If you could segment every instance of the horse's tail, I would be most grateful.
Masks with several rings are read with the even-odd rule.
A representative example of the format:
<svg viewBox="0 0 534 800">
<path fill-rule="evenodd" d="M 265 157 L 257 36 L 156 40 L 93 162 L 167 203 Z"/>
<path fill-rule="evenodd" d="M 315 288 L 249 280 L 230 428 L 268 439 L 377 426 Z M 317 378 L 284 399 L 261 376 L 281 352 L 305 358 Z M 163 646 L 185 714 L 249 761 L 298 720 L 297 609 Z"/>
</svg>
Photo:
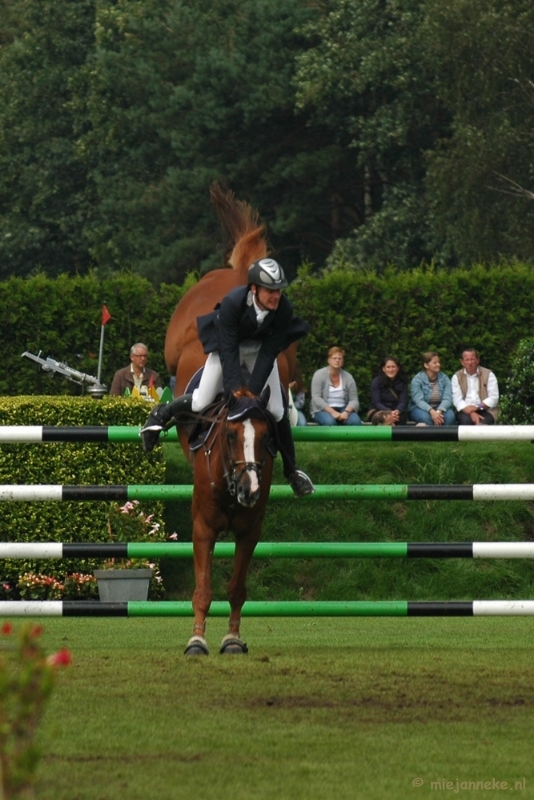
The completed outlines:
<svg viewBox="0 0 534 800">
<path fill-rule="evenodd" d="M 256 260 L 267 255 L 268 251 L 265 235 L 265 227 L 259 223 L 259 214 L 246 202 L 236 200 L 232 192 L 216 182 L 210 188 L 211 199 L 215 207 L 220 221 L 227 238 L 226 263 L 240 274 L 241 283 L 246 283 L 248 267 Z"/>
</svg>

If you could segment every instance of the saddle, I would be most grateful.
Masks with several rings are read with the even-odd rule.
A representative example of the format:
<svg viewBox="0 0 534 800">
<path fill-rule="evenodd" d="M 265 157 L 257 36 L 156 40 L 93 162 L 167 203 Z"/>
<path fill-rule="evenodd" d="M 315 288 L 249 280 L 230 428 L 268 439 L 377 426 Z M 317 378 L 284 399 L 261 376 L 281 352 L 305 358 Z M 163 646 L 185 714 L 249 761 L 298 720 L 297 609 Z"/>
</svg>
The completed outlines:
<svg viewBox="0 0 534 800">
<path fill-rule="evenodd" d="M 278 450 L 277 443 L 277 427 L 274 419 L 266 407 L 269 395 L 268 390 L 258 398 L 242 397 L 237 399 L 232 395 L 227 400 L 222 393 L 215 398 L 214 402 L 193 418 L 188 415 L 188 420 L 180 419 L 180 423 L 187 436 L 190 452 L 194 452 L 203 447 L 212 433 L 215 426 L 224 417 L 230 421 L 236 421 L 243 418 L 253 418 L 266 420 L 269 424 L 271 435 L 269 450 L 274 458 Z M 185 394 L 192 394 L 199 384 L 204 367 L 200 367 L 189 381 L 185 390 Z M 245 385 L 249 375 L 247 368 L 243 366 L 242 371 L 243 382 Z M 287 400 L 285 392 L 282 387 L 285 406 Z"/>
<path fill-rule="evenodd" d="M 186 434 L 190 452 L 193 453 L 205 445 L 215 426 L 224 416 L 231 421 L 246 418 L 264 419 L 268 422 L 271 433 L 271 441 L 269 445 L 269 450 L 274 458 L 278 450 L 277 446 L 276 423 L 267 408 L 269 397 L 267 389 L 259 398 L 243 397 L 237 398 L 231 395 L 227 400 L 222 393 L 218 395 L 213 402 L 197 415 L 175 418 L 175 422 L 182 427 Z M 204 370 L 203 365 L 194 373 L 186 387 L 185 394 L 192 394 L 199 384 Z M 244 366 L 242 370 L 243 383 L 245 384 L 250 374 Z M 284 392 L 284 405 L 286 396 Z"/>
</svg>

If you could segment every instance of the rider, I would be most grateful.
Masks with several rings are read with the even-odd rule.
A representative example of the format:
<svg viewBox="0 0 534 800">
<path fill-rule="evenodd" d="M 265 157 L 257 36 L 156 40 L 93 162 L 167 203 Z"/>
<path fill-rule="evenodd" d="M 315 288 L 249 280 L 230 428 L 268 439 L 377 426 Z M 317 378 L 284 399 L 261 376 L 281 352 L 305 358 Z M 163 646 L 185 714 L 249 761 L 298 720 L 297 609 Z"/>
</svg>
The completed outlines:
<svg viewBox="0 0 534 800">
<path fill-rule="evenodd" d="M 151 451 L 157 442 L 160 433 L 179 412 L 201 412 L 222 391 L 228 396 L 244 388 L 254 395 L 258 396 L 267 385 L 271 389 L 267 407 L 277 423 L 279 442 L 285 475 L 296 495 L 301 496 L 313 493 L 315 489 L 309 477 L 297 468 L 291 428 L 284 404 L 276 358 L 286 347 L 307 333 L 309 326 L 301 319 L 293 315 L 293 306 L 281 292 L 288 284 L 281 266 L 272 258 L 263 258 L 250 265 L 248 272 L 248 285 L 235 288 L 228 293 L 216 310 L 197 319 L 199 338 L 208 356 L 198 388 L 191 394 L 185 394 L 169 403 L 156 405 L 140 433 L 145 451 Z M 243 385 L 241 365 L 247 366 L 250 374 L 245 388 Z"/>
</svg>

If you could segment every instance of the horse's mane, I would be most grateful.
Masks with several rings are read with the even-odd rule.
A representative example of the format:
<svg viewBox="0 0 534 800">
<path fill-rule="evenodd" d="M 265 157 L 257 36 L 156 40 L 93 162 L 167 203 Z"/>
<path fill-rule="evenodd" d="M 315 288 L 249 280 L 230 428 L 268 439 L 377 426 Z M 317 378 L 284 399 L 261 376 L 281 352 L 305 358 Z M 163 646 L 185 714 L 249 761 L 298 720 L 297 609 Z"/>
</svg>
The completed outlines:
<svg viewBox="0 0 534 800">
<path fill-rule="evenodd" d="M 246 202 L 236 200 L 233 192 L 215 181 L 210 188 L 210 197 L 215 208 L 227 241 L 227 250 L 225 256 L 225 264 L 240 273 L 241 283 L 246 283 L 248 267 L 256 260 L 268 254 L 264 225 L 259 224 L 259 213 Z"/>
</svg>

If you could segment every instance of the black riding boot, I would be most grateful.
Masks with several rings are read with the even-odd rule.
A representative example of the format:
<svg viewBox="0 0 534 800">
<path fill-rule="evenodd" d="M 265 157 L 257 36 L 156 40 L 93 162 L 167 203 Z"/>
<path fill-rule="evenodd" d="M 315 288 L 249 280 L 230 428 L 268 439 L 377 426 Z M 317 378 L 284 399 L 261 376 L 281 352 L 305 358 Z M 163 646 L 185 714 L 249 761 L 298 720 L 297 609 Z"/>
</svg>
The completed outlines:
<svg viewBox="0 0 534 800">
<path fill-rule="evenodd" d="M 281 457 L 283 461 L 283 466 L 284 476 L 286 477 L 296 496 L 304 496 L 315 492 L 315 488 L 307 474 L 297 468 L 295 450 L 289 419 L 285 416 L 277 423 L 277 427 Z"/>
<path fill-rule="evenodd" d="M 154 407 L 140 433 L 144 450 L 148 452 L 152 451 L 158 441 L 161 431 L 172 427 L 173 420 L 183 412 L 192 413 L 191 402 L 192 404 L 192 394 L 185 394 L 168 403 L 159 404 Z"/>
</svg>

